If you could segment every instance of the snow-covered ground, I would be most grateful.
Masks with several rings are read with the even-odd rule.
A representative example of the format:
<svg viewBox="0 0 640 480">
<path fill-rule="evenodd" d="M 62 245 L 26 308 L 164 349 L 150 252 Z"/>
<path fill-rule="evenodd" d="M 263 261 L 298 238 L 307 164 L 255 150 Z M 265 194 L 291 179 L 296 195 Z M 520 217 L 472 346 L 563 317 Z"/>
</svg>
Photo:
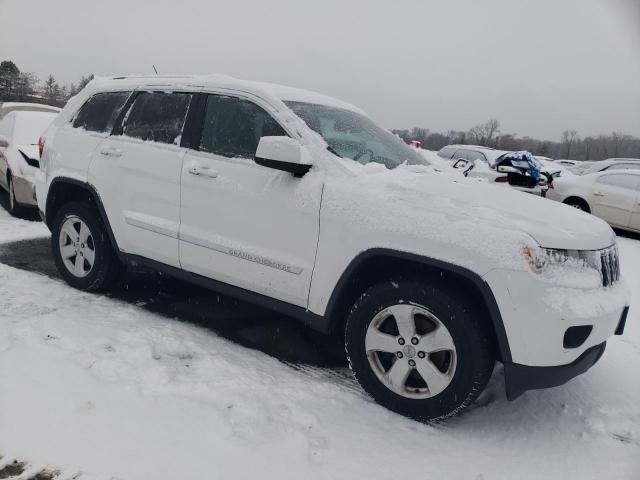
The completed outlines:
<svg viewBox="0 0 640 480">
<path fill-rule="evenodd" d="M 362 393 L 348 374 L 341 371 L 291 366 L 271 356 L 219 337 L 210 329 L 157 315 L 132 303 L 73 290 L 54 278 L 0 263 L 0 457 L 0 466 L 14 459 L 27 461 L 32 473 L 44 468 L 60 471 L 63 477 L 139 480 L 223 478 L 280 479 L 284 478 L 371 479 L 410 478 L 484 479 L 640 479 L 640 345 L 640 240 L 619 238 L 623 272 L 635 294 L 625 336 L 612 339 L 602 360 L 590 371 L 561 388 L 527 393 L 515 402 L 505 401 L 502 372 L 498 369 L 488 389 L 474 408 L 458 420 L 439 427 L 418 424 L 384 410 Z M 0 252 L 16 240 L 48 236 L 45 227 L 38 223 L 12 219 L 0 207 Z"/>
</svg>

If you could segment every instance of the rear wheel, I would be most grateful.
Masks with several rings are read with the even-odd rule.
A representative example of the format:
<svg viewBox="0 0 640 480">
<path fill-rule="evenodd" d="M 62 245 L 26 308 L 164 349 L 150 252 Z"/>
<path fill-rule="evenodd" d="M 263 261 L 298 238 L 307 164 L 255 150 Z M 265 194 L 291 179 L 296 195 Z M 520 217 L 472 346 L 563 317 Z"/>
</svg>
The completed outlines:
<svg viewBox="0 0 640 480">
<path fill-rule="evenodd" d="M 52 248 L 56 264 L 61 275 L 69 284 L 79 289 L 92 292 L 106 290 L 115 282 L 121 271 L 121 266 L 109 238 L 104 225 L 97 211 L 90 204 L 74 202 L 63 206 L 54 218 L 52 229 Z"/>
<path fill-rule="evenodd" d="M 484 389 L 493 371 L 494 360 L 490 337 L 477 313 L 463 302 L 439 286 L 414 280 L 379 283 L 367 290 L 356 303 L 349 316 L 346 328 L 346 348 L 350 366 L 364 389 L 380 404 L 398 413 L 420 421 L 437 421 L 455 415 L 471 404 Z"/>
</svg>

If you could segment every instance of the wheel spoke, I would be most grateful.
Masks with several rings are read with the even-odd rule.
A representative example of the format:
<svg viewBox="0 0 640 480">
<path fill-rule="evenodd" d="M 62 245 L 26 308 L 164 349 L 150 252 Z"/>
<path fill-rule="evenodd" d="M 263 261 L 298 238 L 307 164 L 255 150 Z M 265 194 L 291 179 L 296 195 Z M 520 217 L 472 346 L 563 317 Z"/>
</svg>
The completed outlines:
<svg viewBox="0 0 640 480">
<path fill-rule="evenodd" d="M 76 275 L 79 276 L 83 276 L 84 272 L 84 259 L 81 255 L 77 255 L 75 261 L 74 270 Z"/>
<path fill-rule="evenodd" d="M 428 358 L 421 360 L 419 359 L 416 364 L 416 368 L 427 385 L 428 388 L 431 395 L 436 395 L 444 390 L 450 382 L 449 374 L 441 373 L 437 368 Z"/>
<path fill-rule="evenodd" d="M 84 222 L 80 222 L 80 230 L 79 235 L 81 244 L 82 243 L 86 243 L 86 242 L 89 237 L 91 233 L 89 229 Z"/>
<path fill-rule="evenodd" d="M 62 230 L 67 236 L 71 241 L 72 243 L 75 242 L 78 235 L 78 234 L 71 222 L 67 222 L 63 225 Z"/>
<path fill-rule="evenodd" d="M 407 362 L 401 359 L 396 359 L 394 363 L 384 376 L 391 389 L 397 393 L 403 394 L 406 380 L 410 372 L 411 368 L 407 363 Z"/>
<path fill-rule="evenodd" d="M 373 351 L 392 352 L 390 353 L 396 352 L 401 348 L 397 341 L 397 337 L 383 333 L 375 327 L 372 327 L 368 329 L 365 340 L 365 345 L 367 352 Z"/>
<path fill-rule="evenodd" d="M 407 341 L 414 336 L 416 330 L 414 316 L 414 307 L 411 305 L 395 305 L 388 309 L 391 313 L 396 321 L 397 326 L 400 336 Z"/>
<path fill-rule="evenodd" d="M 451 351 L 455 350 L 455 346 L 452 338 L 448 331 L 440 325 L 436 329 L 431 332 L 420 337 L 417 349 L 429 353 L 446 350 Z"/>
<path fill-rule="evenodd" d="M 61 247 L 60 251 L 62 259 L 68 259 L 76 255 L 76 251 L 74 245 L 70 244 L 65 246 Z"/>
<path fill-rule="evenodd" d="M 90 267 L 93 266 L 95 259 L 95 252 L 86 246 L 85 248 L 81 249 L 81 251 L 84 256 Z"/>
</svg>

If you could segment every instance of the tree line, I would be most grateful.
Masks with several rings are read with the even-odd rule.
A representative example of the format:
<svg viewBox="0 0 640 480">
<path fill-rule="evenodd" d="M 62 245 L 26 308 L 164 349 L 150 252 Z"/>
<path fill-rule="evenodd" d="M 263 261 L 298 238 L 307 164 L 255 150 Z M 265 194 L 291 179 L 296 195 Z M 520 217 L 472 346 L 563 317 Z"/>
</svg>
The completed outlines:
<svg viewBox="0 0 640 480">
<path fill-rule="evenodd" d="M 595 136 L 582 137 L 574 130 L 566 130 L 562 133 L 560 141 L 541 140 L 527 136 L 522 137 L 512 134 L 501 132 L 499 120 L 491 119 L 484 123 L 476 126 L 467 131 L 456 131 L 452 130 L 445 133 L 432 132 L 428 129 L 415 127 L 409 130 L 392 130 L 407 142 L 414 140 L 421 142 L 423 147 L 430 150 L 438 150 L 446 145 L 455 144 L 461 144 L 480 145 L 503 150 L 526 150 L 536 155 L 559 159 L 568 159 L 588 161 L 619 157 L 634 158 L 640 158 L 640 138 L 617 132 Z"/>
<path fill-rule="evenodd" d="M 392 131 L 407 142 L 414 140 L 421 142 L 424 149 L 437 150 L 449 144 L 467 144 L 480 145 L 505 150 L 527 150 L 535 155 L 578 160 L 598 160 L 615 157 L 640 158 L 640 138 L 617 132 L 602 135 L 582 137 L 574 130 L 566 130 L 562 133 L 560 141 L 541 140 L 527 136 L 522 137 L 508 133 L 502 133 L 499 120 L 491 119 L 484 123 L 476 126 L 467 131 L 459 131 L 451 130 L 445 133 L 433 132 L 426 128 L 398 129 Z M 91 74 L 80 78 L 77 83 L 62 85 L 50 74 L 46 80 L 42 81 L 33 73 L 21 71 L 13 61 L 5 60 L 0 63 L 0 102 L 10 101 L 44 103 L 61 107 L 65 105 L 68 99 L 80 91 L 95 77 Z"/>
<path fill-rule="evenodd" d="M 68 99 L 80 91 L 95 77 L 91 74 L 81 77 L 77 83 L 72 83 L 68 85 L 60 84 L 53 75 L 49 75 L 46 80 L 42 81 L 33 73 L 21 71 L 12 60 L 5 60 L 0 63 L 0 103 L 9 101 L 43 103 L 60 107 L 65 105 Z"/>
</svg>

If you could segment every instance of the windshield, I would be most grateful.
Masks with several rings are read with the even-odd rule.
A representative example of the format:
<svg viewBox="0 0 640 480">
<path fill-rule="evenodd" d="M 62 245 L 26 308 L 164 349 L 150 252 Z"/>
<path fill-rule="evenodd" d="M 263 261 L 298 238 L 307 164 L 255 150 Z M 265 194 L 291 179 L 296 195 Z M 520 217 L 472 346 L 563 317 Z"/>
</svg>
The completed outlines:
<svg viewBox="0 0 640 480">
<path fill-rule="evenodd" d="M 313 130 L 322 136 L 329 146 L 331 151 L 341 157 L 349 158 L 363 164 L 374 162 L 382 164 L 391 169 L 395 168 L 404 163 L 426 165 L 430 164 L 419 153 L 407 145 L 399 138 L 388 131 L 380 127 L 368 118 L 352 111 L 322 105 L 299 102 L 285 101 L 284 103 Z"/>
</svg>

